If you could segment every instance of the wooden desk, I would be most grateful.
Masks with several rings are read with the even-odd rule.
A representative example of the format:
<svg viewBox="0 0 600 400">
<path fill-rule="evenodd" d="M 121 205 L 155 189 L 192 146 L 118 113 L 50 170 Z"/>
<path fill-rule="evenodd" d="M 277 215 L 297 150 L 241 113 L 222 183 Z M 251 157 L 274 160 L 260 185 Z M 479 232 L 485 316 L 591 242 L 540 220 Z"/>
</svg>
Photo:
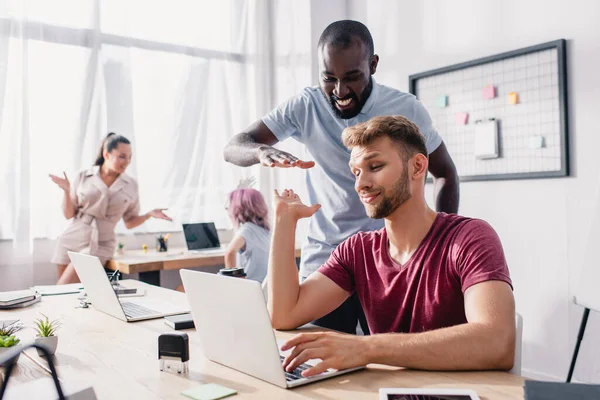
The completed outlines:
<svg viewBox="0 0 600 400">
<path fill-rule="evenodd" d="M 138 273 L 140 281 L 158 286 L 160 286 L 160 271 L 199 267 L 212 267 L 224 265 L 225 248 L 204 253 L 198 253 L 188 252 L 186 248 L 175 248 L 165 252 L 158 252 L 154 250 L 149 250 L 145 252 L 142 250 L 131 250 L 127 251 L 122 255 L 116 255 L 113 259 L 108 261 L 106 268 L 114 271 L 118 269 L 121 273 L 128 274 Z M 300 257 L 301 249 L 296 249 L 296 258 Z"/>
<path fill-rule="evenodd" d="M 41 302 L 28 308 L 8 312 L 0 310 L 0 319 L 20 319 L 27 327 L 17 333 L 24 342 L 33 339 L 32 321 L 41 311 L 52 319 L 61 317 L 63 325 L 58 333 L 59 340 L 56 358 L 56 366 L 61 380 L 66 381 L 78 380 L 92 385 L 99 399 L 182 399 L 181 391 L 205 383 L 214 382 L 237 390 L 239 394 L 232 399 L 376 399 L 379 387 L 449 387 L 474 389 L 482 399 L 523 399 L 523 378 L 503 372 L 472 372 L 462 373 L 413 371 L 378 365 L 371 365 L 365 370 L 333 378 L 290 390 L 283 389 L 205 359 L 199 344 L 199 339 L 193 330 L 186 330 L 190 336 L 190 371 L 188 376 L 159 371 L 157 356 L 157 335 L 170 330 L 161 319 L 131 323 L 126 323 L 90 308 L 86 309 L 74 308 L 78 303 L 75 295 L 45 296 Z M 8 395 L 12 388 L 45 373 L 30 360 L 41 360 L 33 349 L 28 349 L 27 354 L 31 359 L 23 355 L 9 383 Z M 173 302 L 186 303 L 185 294 L 135 281 L 125 280 L 125 284 L 130 287 L 145 287 L 149 295 L 167 299 Z M 279 338 L 292 336 L 291 332 L 275 332 Z"/>
</svg>

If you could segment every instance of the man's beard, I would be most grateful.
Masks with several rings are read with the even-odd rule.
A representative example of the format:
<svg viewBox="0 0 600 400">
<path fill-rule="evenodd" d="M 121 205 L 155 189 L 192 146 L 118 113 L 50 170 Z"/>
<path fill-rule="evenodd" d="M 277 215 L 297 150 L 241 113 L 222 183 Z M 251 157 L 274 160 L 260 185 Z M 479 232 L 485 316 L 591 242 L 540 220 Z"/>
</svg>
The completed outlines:
<svg viewBox="0 0 600 400">
<path fill-rule="evenodd" d="M 386 195 L 385 191 L 382 193 L 384 197 L 379 204 L 372 207 L 366 207 L 366 213 L 370 218 L 377 219 L 385 218 L 392 214 L 395 210 L 411 198 L 412 196 L 409 190 L 408 183 L 408 169 L 404 167 L 404 173 L 396 182 L 390 191 L 391 195 Z"/>
<path fill-rule="evenodd" d="M 359 103 L 357 96 L 353 93 L 340 100 L 345 100 L 349 98 L 353 99 L 356 105 L 358 102 L 358 106 L 352 109 L 343 111 L 338 109 L 336 105 L 336 101 L 337 97 L 332 94 L 327 99 L 334 113 L 338 118 L 343 119 L 350 119 L 356 117 L 360 112 L 364 106 L 370 95 L 373 87 L 373 81 L 371 76 L 369 76 L 369 82 L 361 94 L 361 99 Z"/>
</svg>

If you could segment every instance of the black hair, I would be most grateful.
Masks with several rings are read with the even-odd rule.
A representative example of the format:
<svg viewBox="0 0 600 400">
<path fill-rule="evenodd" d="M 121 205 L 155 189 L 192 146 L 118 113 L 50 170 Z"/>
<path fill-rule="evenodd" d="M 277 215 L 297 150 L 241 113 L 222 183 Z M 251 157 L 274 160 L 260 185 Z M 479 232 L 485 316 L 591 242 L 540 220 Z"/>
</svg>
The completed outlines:
<svg viewBox="0 0 600 400">
<path fill-rule="evenodd" d="M 130 144 L 130 141 L 126 138 L 113 132 L 111 132 L 106 136 L 101 145 L 97 156 L 95 161 L 94 166 L 102 166 L 105 160 L 103 154 L 105 150 L 110 153 L 113 150 L 118 147 L 119 143 Z"/>
<path fill-rule="evenodd" d="M 365 46 L 367 51 L 367 55 L 369 59 L 374 55 L 374 45 L 372 37 L 367 27 L 363 24 L 357 21 L 349 20 L 341 20 L 332 23 L 325 28 L 319 39 L 318 44 L 319 49 L 328 44 L 329 44 L 336 48 L 340 48 L 344 49 L 350 46 L 355 38 L 358 38 Z"/>
</svg>

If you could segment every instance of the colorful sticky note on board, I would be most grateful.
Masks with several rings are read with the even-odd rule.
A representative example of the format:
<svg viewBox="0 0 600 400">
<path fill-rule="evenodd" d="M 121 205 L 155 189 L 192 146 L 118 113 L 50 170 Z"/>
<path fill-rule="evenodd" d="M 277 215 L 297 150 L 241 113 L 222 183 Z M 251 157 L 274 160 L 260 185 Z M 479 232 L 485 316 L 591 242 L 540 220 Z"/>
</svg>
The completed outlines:
<svg viewBox="0 0 600 400">
<path fill-rule="evenodd" d="M 463 125 L 467 124 L 468 120 L 468 113 L 464 112 L 459 112 L 455 114 L 455 121 L 457 125 Z"/>
<path fill-rule="evenodd" d="M 508 104 L 509 104 L 513 105 L 518 104 L 518 94 L 515 92 L 510 92 L 508 95 Z"/>
<path fill-rule="evenodd" d="M 195 388 L 189 389 L 181 392 L 181 394 L 187 397 L 197 400 L 215 400 L 220 399 L 231 396 L 237 393 L 237 391 L 214 383 L 208 383 Z"/>
<path fill-rule="evenodd" d="M 445 108 L 448 104 L 448 96 L 444 95 L 441 95 L 437 97 L 436 102 L 436 106 L 439 108 Z"/>
<path fill-rule="evenodd" d="M 488 85 L 484 87 L 483 92 L 483 98 L 486 99 L 492 99 L 496 97 L 496 90 L 495 86 L 492 85 Z"/>
</svg>

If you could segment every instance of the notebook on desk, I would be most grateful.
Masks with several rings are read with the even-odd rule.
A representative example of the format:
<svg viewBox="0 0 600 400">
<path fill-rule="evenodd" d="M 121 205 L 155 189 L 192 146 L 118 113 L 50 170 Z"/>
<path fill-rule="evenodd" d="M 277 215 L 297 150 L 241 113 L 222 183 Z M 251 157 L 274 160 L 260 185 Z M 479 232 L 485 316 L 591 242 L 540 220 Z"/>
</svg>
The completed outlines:
<svg viewBox="0 0 600 400">
<path fill-rule="evenodd" d="M 169 326 L 175 330 L 188 329 L 195 327 L 193 319 L 191 313 L 185 313 L 187 314 L 174 315 L 165 317 L 165 324 Z"/>
<path fill-rule="evenodd" d="M 188 251 L 194 253 L 208 253 L 222 250 L 220 242 L 214 222 L 207 222 L 205 223 L 190 223 L 182 224 L 184 234 Z"/>
</svg>

